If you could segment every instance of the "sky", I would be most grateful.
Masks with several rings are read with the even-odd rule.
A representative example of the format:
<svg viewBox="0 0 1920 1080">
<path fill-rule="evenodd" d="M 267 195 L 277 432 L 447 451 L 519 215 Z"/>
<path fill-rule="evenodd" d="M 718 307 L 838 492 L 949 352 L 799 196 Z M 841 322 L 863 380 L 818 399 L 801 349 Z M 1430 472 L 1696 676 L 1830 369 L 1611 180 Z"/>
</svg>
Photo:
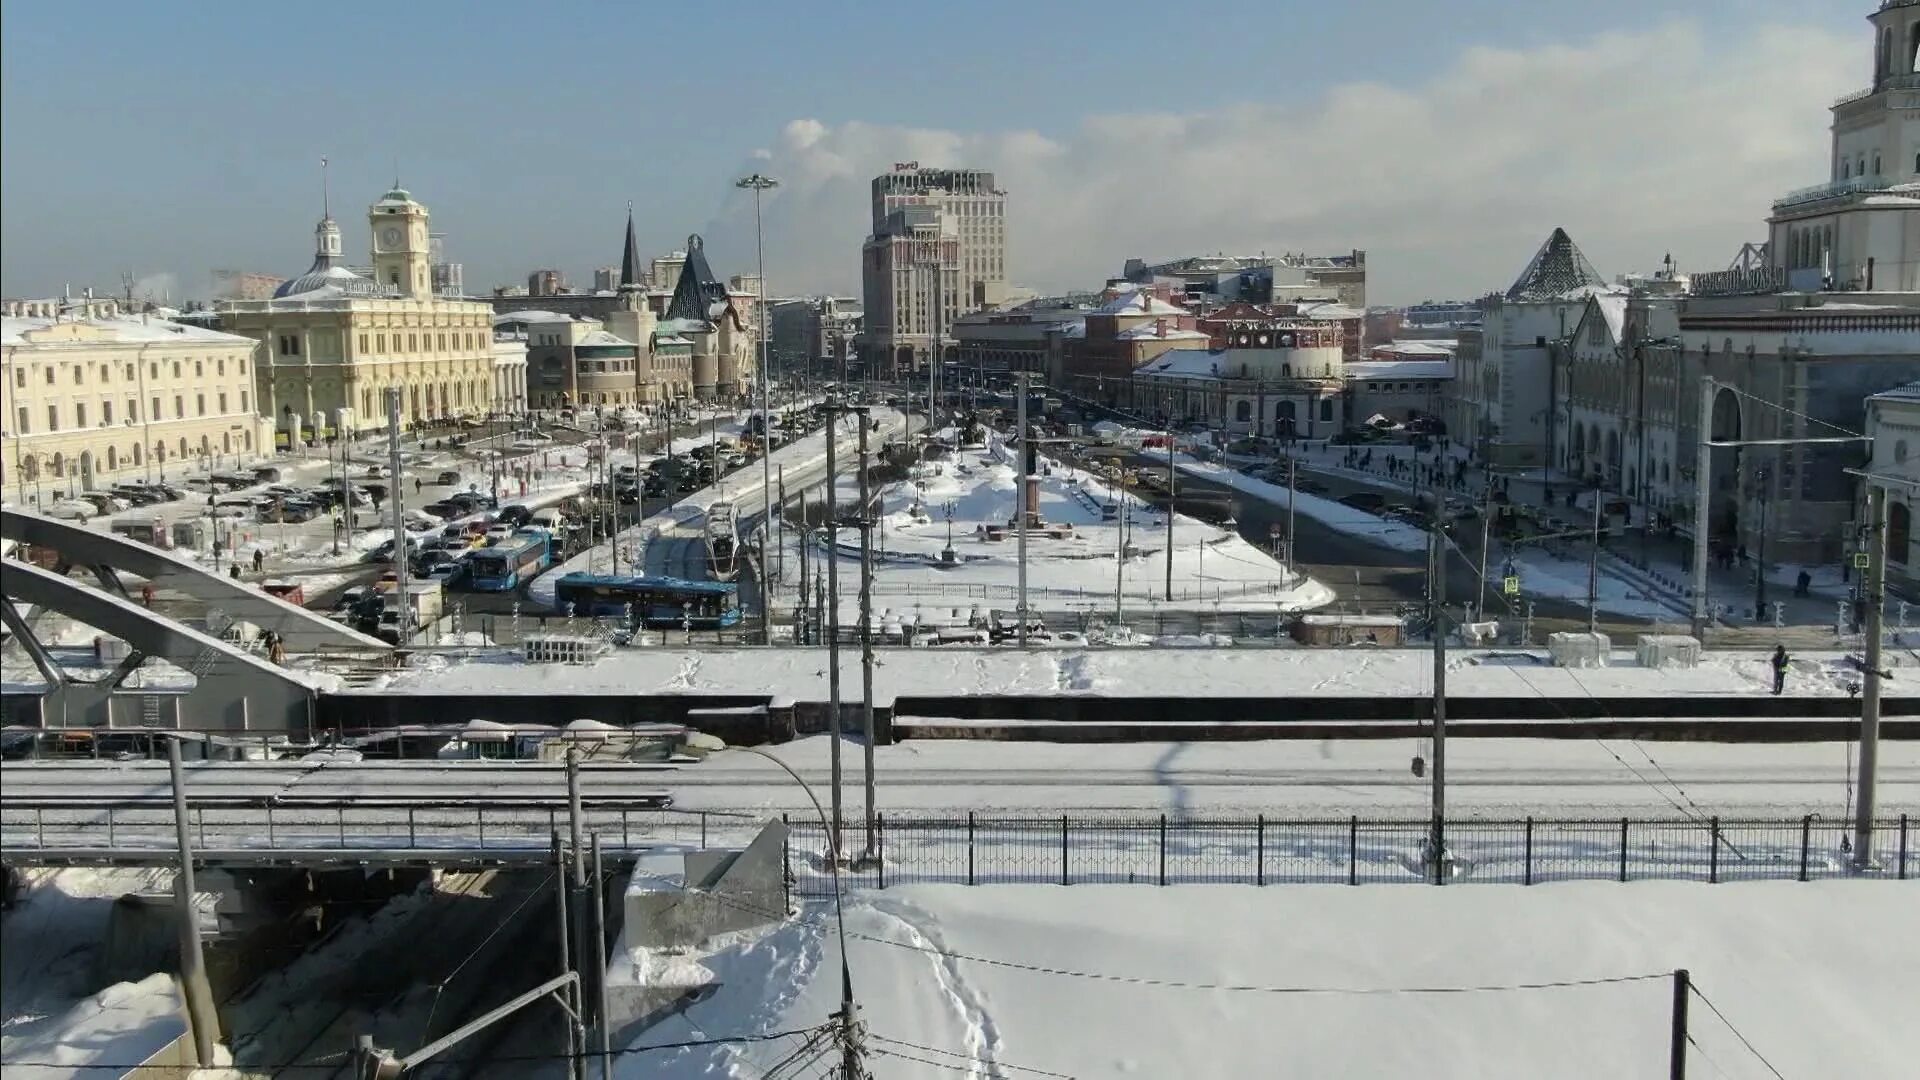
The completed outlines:
<svg viewBox="0 0 1920 1080">
<path fill-rule="evenodd" d="M 118 292 L 125 272 L 153 299 L 207 298 L 219 267 L 293 276 L 311 261 L 325 156 L 350 261 L 368 262 L 365 210 L 397 178 L 425 204 L 473 293 L 555 266 L 584 288 L 596 267 L 616 264 L 629 201 L 644 254 L 667 252 L 698 231 L 721 277 L 754 269 L 753 203 L 732 181 L 755 170 L 782 181 L 762 207 L 771 292 L 857 294 L 870 178 L 898 161 L 993 170 L 1008 193 L 1009 278 L 1041 292 L 1098 287 L 1131 256 L 1366 250 L 1370 303 L 1397 304 L 1503 290 L 1554 226 L 1565 226 L 1604 275 L 1652 269 L 1670 252 L 1685 270 L 1723 269 L 1743 242 L 1762 239 L 1772 198 L 1826 179 L 1828 104 L 1871 78 L 1870 0 L 1608 0 L 1350 0 L 1344 3 L 1222 0 L 1197 8 L 1131 2 L 977 0 L 951 5 L 734 0 L 732 4 L 341 0 L 319 5 L 8 1 L 0 9 L 0 294 L 52 296 L 68 285 Z"/>
</svg>

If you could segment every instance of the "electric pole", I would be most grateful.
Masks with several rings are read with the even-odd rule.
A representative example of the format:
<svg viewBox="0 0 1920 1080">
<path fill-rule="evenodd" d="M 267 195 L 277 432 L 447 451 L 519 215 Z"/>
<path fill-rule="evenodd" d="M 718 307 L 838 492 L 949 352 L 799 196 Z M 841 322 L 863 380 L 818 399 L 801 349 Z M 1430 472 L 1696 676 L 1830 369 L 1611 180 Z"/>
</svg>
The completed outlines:
<svg viewBox="0 0 1920 1080">
<path fill-rule="evenodd" d="M 1444 837 L 1445 819 L 1446 629 L 1445 589 L 1446 571 L 1446 538 L 1442 525 L 1436 520 L 1433 531 L 1433 576 L 1431 592 L 1431 605 L 1433 640 L 1433 758 L 1431 770 L 1432 798 L 1432 814 L 1429 844 L 1434 884 L 1444 884 L 1448 868 Z"/>
<path fill-rule="evenodd" d="M 873 684 L 874 658 L 872 643 L 872 531 L 874 520 L 868 465 L 868 412 L 862 408 L 854 413 L 860 428 L 858 438 L 859 470 L 861 580 L 859 594 L 862 677 L 863 758 L 865 803 L 864 820 L 866 850 L 862 861 L 875 859 L 875 737 Z"/>
<path fill-rule="evenodd" d="M 1031 512 L 1029 492 L 1030 452 L 1028 429 L 1028 374 L 1024 368 L 1019 374 L 1016 419 L 1018 443 L 1019 473 L 1016 508 L 1017 554 L 1018 569 L 1017 632 L 1019 646 L 1024 649 L 1028 644 L 1027 585 L 1028 517 Z"/>
<path fill-rule="evenodd" d="M 830 841 L 836 860 L 842 850 L 842 765 L 841 742 L 842 730 L 838 628 L 838 544 L 839 522 L 836 491 L 835 446 L 841 407 L 837 400 L 829 400 L 826 433 L 826 517 L 829 541 L 826 557 L 826 596 L 823 604 L 822 623 L 828 641 L 831 798 L 832 813 Z"/>
<path fill-rule="evenodd" d="M 1882 611 L 1884 596 L 1886 491 L 1867 479 L 1865 485 L 1868 513 L 1865 541 L 1867 565 L 1862 586 L 1866 636 L 1863 651 L 1862 713 L 1860 739 L 1860 774 L 1856 810 L 1853 860 L 1855 871 L 1870 870 L 1874 864 L 1874 836 L 1873 825 L 1880 718 Z"/>
</svg>

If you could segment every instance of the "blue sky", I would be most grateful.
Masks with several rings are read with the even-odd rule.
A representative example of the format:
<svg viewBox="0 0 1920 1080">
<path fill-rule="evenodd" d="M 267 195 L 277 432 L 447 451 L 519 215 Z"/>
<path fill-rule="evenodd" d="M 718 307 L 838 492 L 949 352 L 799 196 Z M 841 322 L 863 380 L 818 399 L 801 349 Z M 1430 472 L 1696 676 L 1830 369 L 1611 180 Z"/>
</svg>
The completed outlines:
<svg viewBox="0 0 1920 1080">
<path fill-rule="evenodd" d="M 659 251 L 703 230 L 722 273 L 746 269 L 751 224 L 729 181 L 756 166 L 790 181 L 768 206 L 769 270 L 777 293 L 855 285 L 865 177 L 900 156 L 997 168 L 1011 193 L 1012 277 L 1041 289 L 1098 284 L 1127 253 L 1158 257 L 1221 249 L 1368 248 L 1379 301 L 1502 287 L 1553 225 L 1566 224 L 1607 274 L 1652 265 L 1664 243 L 1701 266 L 1760 234 L 1768 194 L 1823 179 L 1825 105 L 1866 75 L 1868 1 L 1721 0 L 1681 6 L 1651 1 L 1216 3 L 1176 21 L 1177 4 L 986 1 L 950 6 L 739 1 L 729 5 L 572 3 L 61 4 L 8 0 L 0 15 L 0 275 L 6 295 L 49 294 L 66 282 L 116 287 L 123 269 L 187 296 L 206 295 L 214 266 L 294 274 L 309 260 L 321 155 L 332 159 L 334 203 L 354 259 L 365 253 L 364 209 L 398 173 L 432 212 L 473 288 L 520 280 L 534 266 L 559 265 L 577 282 L 616 257 L 625 202 L 635 201 L 643 247 Z M 1643 215 L 1647 187 L 1687 190 Z M 1690 108 L 1738 112 L 1724 124 L 1688 115 Z M 1479 173 L 1461 162 L 1493 153 Z"/>
</svg>

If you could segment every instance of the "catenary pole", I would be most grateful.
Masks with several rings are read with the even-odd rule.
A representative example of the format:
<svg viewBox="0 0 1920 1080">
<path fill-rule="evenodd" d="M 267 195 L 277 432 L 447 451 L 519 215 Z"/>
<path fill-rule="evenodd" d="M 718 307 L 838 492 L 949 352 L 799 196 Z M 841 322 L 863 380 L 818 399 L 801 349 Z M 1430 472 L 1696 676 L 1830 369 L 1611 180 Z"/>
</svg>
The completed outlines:
<svg viewBox="0 0 1920 1080">
<path fill-rule="evenodd" d="M 1028 424 L 1028 374 L 1024 369 L 1020 372 L 1016 408 L 1016 420 L 1018 444 L 1018 482 L 1016 506 L 1017 512 L 1016 523 L 1018 572 L 1017 579 L 1017 639 L 1020 647 L 1025 648 L 1027 644 L 1028 600 L 1027 587 L 1028 519 L 1031 509 L 1029 505 L 1029 472 L 1030 468 Z"/>
<path fill-rule="evenodd" d="M 872 532 L 875 516 L 870 488 L 868 435 L 869 415 L 864 409 L 854 413 L 858 424 L 861 574 L 859 592 L 861 663 L 862 671 L 862 705 L 865 859 L 875 858 L 875 728 L 873 683 L 874 657 L 872 642 L 872 593 L 873 567 Z"/>
<path fill-rule="evenodd" d="M 1433 718 L 1432 809 L 1430 852 L 1435 884 L 1442 884 L 1446 881 L 1445 814 L 1446 660 L 1447 651 L 1445 594 L 1447 542 L 1443 526 L 1436 519 L 1433 530 L 1433 578 L 1431 591 L 1433 642 Z"/>
<path fill-rule="evenodd" d="M 385 394 L 388 418 L 389 482 L 389 496 L 391 500 L 394 561 L 396 576 L 396 633 L 399 644 L 404 644 L 410 639 L 411 601 L 409 590 L 410 540 L 405 527 L 401 445 L 401 390 L 390 387 Z"/>
<path fill-rule="evenodd" d="M 1600 530 L 1602 514 L 1603 491 L 1597 487 L 1593 492 L 1594 501 L 1590 539 L 1590 549 L 1587 590 L 1588 623 L 1587 630 L 1589 634 L 1597 632 L 1597 567 L 1600 544 Z"/>
<path fill-rule="evenodd" d="M 175 882 L 175 897 L 182 986 L 192 1031 L 196 1059 L 201 1066 L 213 1067 L 218 1021 L 208 982 L 199 924 L 189 816 L 183 774 L 180 737 L 167 737 L 169 773 L 171 781 L 178 860 Z"/>
<path fill-rule="evenodd" d="M 1865 483 L 1869 519 L 1865 539 L 1867 562 L 1862 599 L 1865 606 L 1864 670 L 1861 699 L 1860 772 L 1854 828 L 1854 869 L 1867 870 L 1874 866 L 1874 820 L 1880 716 L 1884 581 L 1886 549 L 1886 491 L 1869 479 Z"/>
<path fill-rule="evenodd" d="M 1693 595 L 1691 628 L 1693 636 L 1704 644 L 1709 616 L 1707 583 L 1710 476 L 1712 462 L 1711 429 L 1713 401 L 1716 389 L 1715 381 L 1709 376 L 1703 376 L 1700 385 L 1696 433 L 1695 500 L 1693 516 Z"/>
<path fill-rule="evenodd" d="M 838 585 L 838 540 L 840 524 L 837 505 L 835 452 L 841 408 L 837 401 L 829 401 L 826 435 L 826 518 L 829 540 L 826 555 L 826 595 L 821 622 L 827 638 L 829 666 L 829 715 L 831 791 L 830 798 L 832 813 L 830 840 L 835 853 L 842 852 L 842 727 L 839 654 Z"/>
</svg>

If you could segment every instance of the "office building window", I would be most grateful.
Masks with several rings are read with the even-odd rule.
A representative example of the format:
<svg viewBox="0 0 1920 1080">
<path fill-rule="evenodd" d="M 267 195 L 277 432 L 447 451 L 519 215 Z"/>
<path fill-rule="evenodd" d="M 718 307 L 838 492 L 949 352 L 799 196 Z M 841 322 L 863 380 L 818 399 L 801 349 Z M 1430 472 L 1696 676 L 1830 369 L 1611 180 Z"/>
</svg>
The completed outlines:
<svg viewBox="0 0 1920 1080">
<path fill-rule="evenodd" d="M 27 406 L 19 406 L 17 410 L 16 435 L 23 435 L 30 434 L 30 425 L 29 420 L 30 412 Z"/>
<path fill-rule="evenodd" d="M 245 390 L 240 390 L 239 397 L 240 411 L 244 413 L 250 411 L 249 400 L 249 393 Z"/>
<path fill-rule="evenodd" d="M 48 427 L 49 432 L 56 432 L 60 429 L 57 404 L 51 404 L 47 405 Z"/>
<path fill-rule="evenodd" d="M 205 394 L 196 394 L 196 400 L 197 416 L 206 416 L 205 401 Z"/>
<path fill-rule="evenodd" d="M 86 407 L 85 403 L 75 403 L 75 421 L 76 427 L 83 428 L 87 426 L 87 422 Z"/>
<path fill-rule="evenodd" d="M 224 391 L 217 394 L 217 400 L 218 412 L 221 414 L 226 414 L 228 401 L 227 395 Z"/>
<path fill-rule="evenodd" d="M 102 425 L 109 425 L 113 423 L 113 411 L 111 401 L 102 401 Z"/>
<path fill-rule="evenodd" d="M 174 406 L 176 419 L 184 418 L 184 410 L 183 397 L 177 394 L 174 399 Z"/>
<path fill-rule="evenodd" d="M 156 396 L 150 402 L 149 418 L 153 421 L 157 421 L 161 420 L 163 415 L 161 405 L 162 399 Z"/>
</svg>

